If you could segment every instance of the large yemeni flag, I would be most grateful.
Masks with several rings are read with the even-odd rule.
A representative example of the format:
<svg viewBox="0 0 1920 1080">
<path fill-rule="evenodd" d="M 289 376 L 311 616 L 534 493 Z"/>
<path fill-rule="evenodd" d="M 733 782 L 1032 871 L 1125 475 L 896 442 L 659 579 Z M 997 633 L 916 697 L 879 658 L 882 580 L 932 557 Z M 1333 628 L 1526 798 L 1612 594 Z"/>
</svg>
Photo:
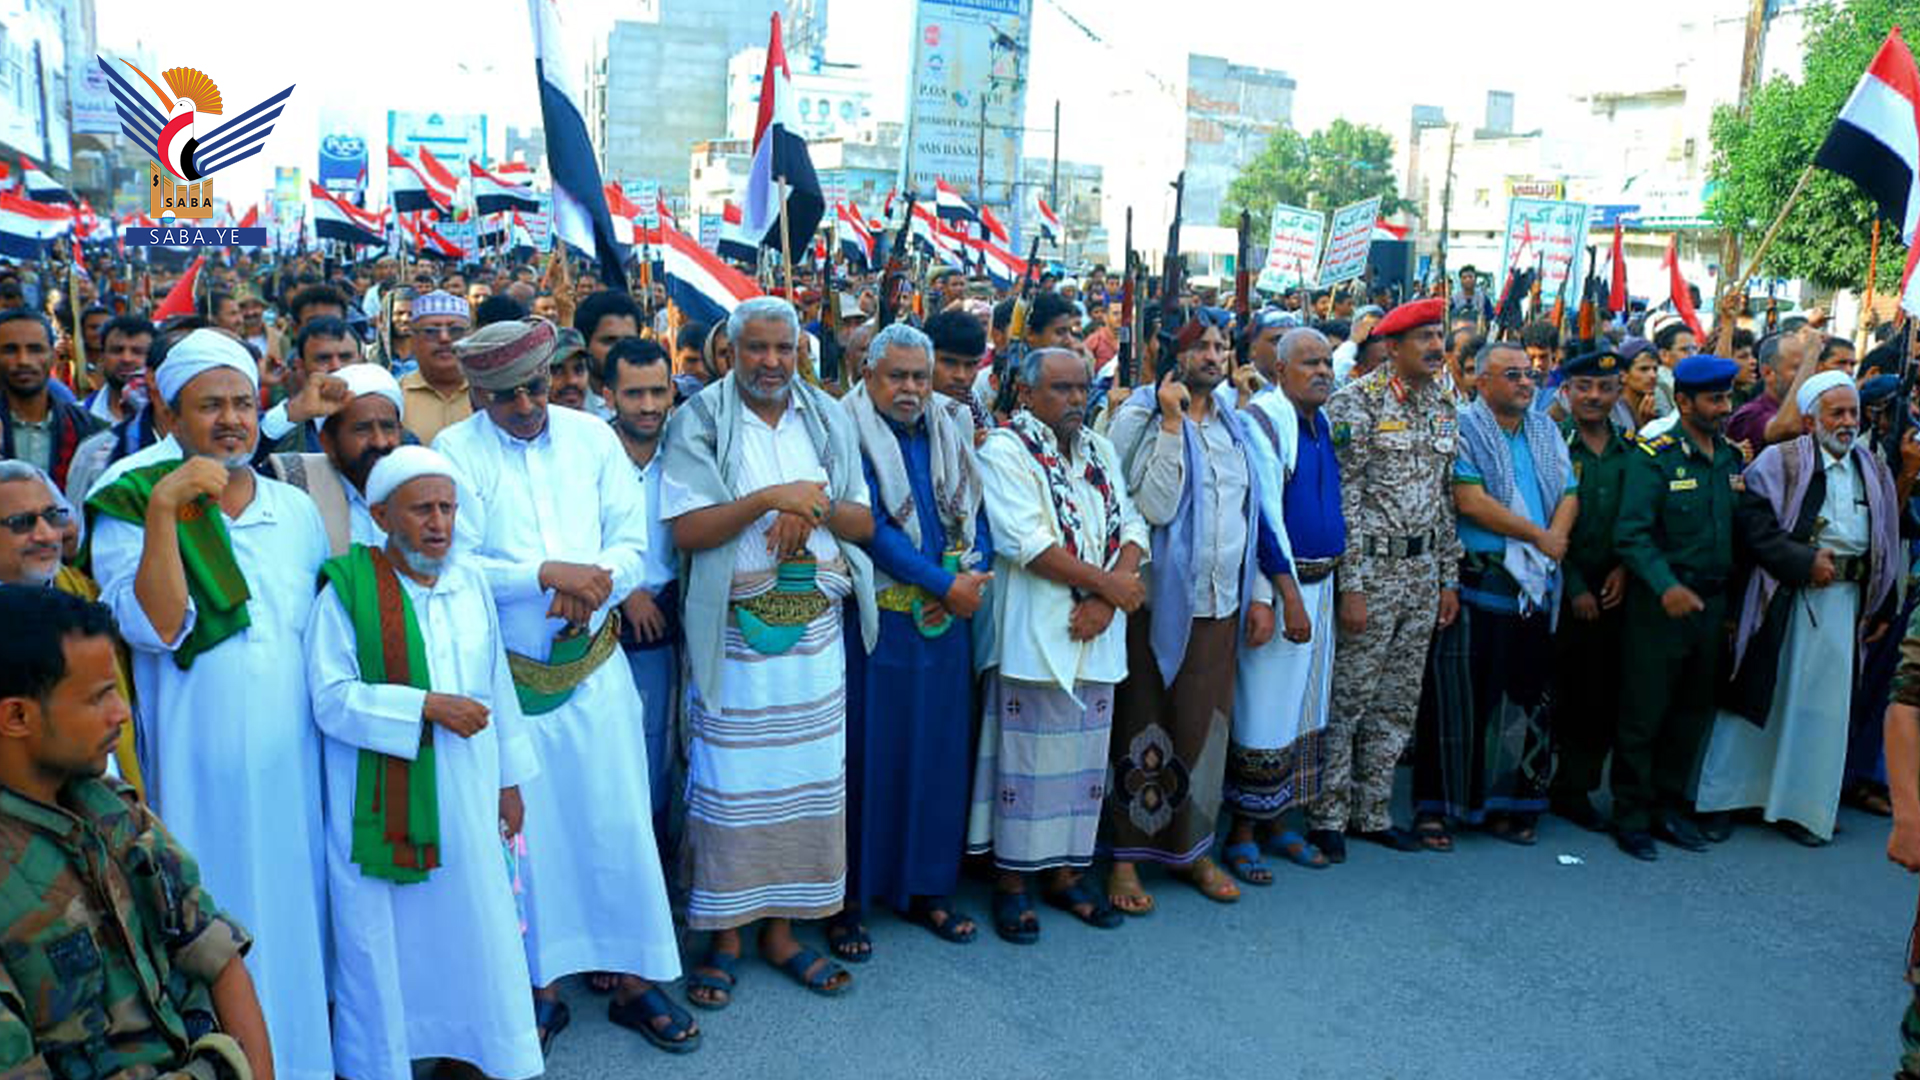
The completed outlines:
<svg viewBox="0 0 1920 1080">
<path fill-rule="evenodd" d="M 604 286 L 624 292 L 627 286 L 621 249 L 603 187 L 603 180 L 582 111 L 576 69 L 565 61 L 561 48 L 560 20 L 557 0 L 528 0 L 534 38 L 537 77 L 550 172 L 552 177 L 553 231 L 560 241 L 595 256 Z"/>
<path fill-rule="evenodd" d="M 687 318 L 711 325 L 725 319 L 741 301 L 762 294 L 752 280 L 663 220 L 659 230 L 669 298 Z"/>
<path fill-rule="evenodd" d="M 780 18 L 777 12 L 771 16 L 771 33 L 762 83 L 752 159 L 744 201 L 742 225 L 747 239 L 781 252 L 781 183 L 786 187 L 787 238 L 794 252 L 806 252 L 826 210 L 826 201 L 796 119 L 797 111 L 782 39 Z"/>
<path fill-rule="evenodd" d="M 476 212 L 482 214 L 502 213 L 517 210 L 532 212 L 539 210 L 540 204 L 531 189 L 530 182 L 519 182 L 503 169 L 490 170 L 470 159 L 469 168 Z M 529 0 L 537 4 L 544 0 Z"/>
<path fill-rule="evenodd" d="M 1815 159 L 1815 164 L 1853 180 L 1876 202 L 1880 215 L 1898 228 L 1909 251 L 1900 304 L 1910 313 L 1920 314 L 1920 282 L 1914 273 L 1920 254 L 1915 232 L 1920 229 L 1920 70 L 1897 25 L 1890 31 L 1834 123 Z"/>
<path fill-rule="evenodd" d="M 0 193 L 0 255 L 18 259 L 34 259 L 42 256 L 48 245 L 68 231 L 72 222 L 71 207 L 43 203 L 11 194 Z"/>
</svg>

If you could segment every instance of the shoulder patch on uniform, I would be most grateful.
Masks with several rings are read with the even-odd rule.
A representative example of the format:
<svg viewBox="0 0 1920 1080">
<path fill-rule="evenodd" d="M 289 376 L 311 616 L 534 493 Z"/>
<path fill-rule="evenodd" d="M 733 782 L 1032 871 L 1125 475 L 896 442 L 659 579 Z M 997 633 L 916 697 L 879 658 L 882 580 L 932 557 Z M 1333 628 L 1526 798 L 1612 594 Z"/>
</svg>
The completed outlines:
<svg viewBox="0 0 1920 1080">
<path fill-rule="evenodd" d="M 1348 422 L 1343 421 L 1332 424 L 1331 433 L 1331 440 L 1334 446 L 1339 447 L 1349 445 L 1352 440 L 1352 431 L 1351 426 Z"/>
<path fill-rule="evenodd" d="M 1635 437 L 1635 445 L 1651 456 L 1657 455 L 1659 452 L 1675 445 L 1675 438 L 1670 434 L 1664 433 L 1650 438 Z"/>
</svg>

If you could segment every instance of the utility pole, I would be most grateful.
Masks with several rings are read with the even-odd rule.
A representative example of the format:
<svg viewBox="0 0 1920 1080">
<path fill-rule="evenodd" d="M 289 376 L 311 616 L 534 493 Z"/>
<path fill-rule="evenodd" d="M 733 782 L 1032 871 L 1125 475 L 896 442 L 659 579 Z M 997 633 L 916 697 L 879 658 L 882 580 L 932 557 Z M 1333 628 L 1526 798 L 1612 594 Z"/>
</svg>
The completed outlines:
<svg viewBox="0 0 1920 1080">
<path fill-rule="evenodd" d="M 984 202 L 985 141 L 987 126 L 987 95 L 983 93 L 980 97 L 980 111 L 978 129 L 976 183 L 974 198 L 977 203 Z"/>
<path fill-rule="evenodd" d="M 1766 29 L 1769 0 L 1750 0 L 1745 31 L 1737 107 L 1741 119 L 1748 117 L 1752 94 L 1759 77 Z M 1732 307 L 1726 302 L 1729 295 L 1739 295 L 1744 308 L 1745 281 L 1749 271 L 1738 266 L 1741 254 L 1736 230 L 1728 226 L 1724 237 L 1721 264 L 1723 277 L 1720 298 L 1716 305 L 1716 317 L 1721 316 L 1723 307 Z M 1717 349 L 1719 355 L 1731 355 L 1733 335 L 1737 319 L 1720 318 Z"/>
<path fill-rule="evenodd" d="M 1447 259 L 1450 233 L 1450 213 L 1454 176 L 1454 160 L 1457 147 L 1457 134 L 1458 126 L 1457 122 L 1449 127 L 1449 148 L 1442 194 L 1442 213 L 1438 246 L 1437 283 L 1441 296 L 1450 299 Z"/>
<path fill-rule="evenodd" d="M 1052 142 L 1052 170 L 1049 188 L 1049 201 L 1056 214 L 1061 212 L 1060 200 L 1058 194 L 1059 164 L 1060 117 L 1061 113 L 1060 100 L 1056 99 L 1054 107 Z"/>
</svg>

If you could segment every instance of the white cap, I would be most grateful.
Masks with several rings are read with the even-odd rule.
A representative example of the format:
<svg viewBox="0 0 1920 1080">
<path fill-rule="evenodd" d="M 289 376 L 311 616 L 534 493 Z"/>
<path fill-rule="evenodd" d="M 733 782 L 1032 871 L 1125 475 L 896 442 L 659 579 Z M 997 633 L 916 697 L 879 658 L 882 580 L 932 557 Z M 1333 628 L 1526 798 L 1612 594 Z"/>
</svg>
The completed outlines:
<svg viewBox="0 0 1920 1080">
<path fill-rule="evenodd" d="M 1854 386 L 1853 380 L 1845 373 L 1837 370 L 1830 370 L 1820 372 L 1808 378 L 1802 385 L 1796 397 L 1796 404 L 1803 417 L 1811 417 L 1815 415 L 1819 398 L 1830 391 L 1843 386 Z"/>
<path fill-rule="evenodd" d="M 216 368 L 227 367 L 242 372 L 257 393 L 259 375 L 258 366 L 248 349 L 236 339 L 217 329 L 203 328 L 192 331 L 172 346 L 154 376 L 155 387 L 162 400 L 171 404 L 176 401 L 181 390 L 194 378 Z"/>
<path fill-rule="evenodd" d="M 345 365 L 332 374 L 346 383 L 352 398 L 375 394 L 385 397 L 393 403 L 396 409 L 404 413 L 404 399 L 397 381 L 386 368 L 377 364 L 363 362 Z"/>
<path fill-rule="evenodd" d="M 403 445 L 382 457 L 376 462 L 367 479 L 365 495 L 369 506 L 379 505 L 385 502 L 395 490 L 412 480 L 425 476 L 444 476 L 458 484 L 458 475 L 450 461 L 441 454 L 424 446 Z"/>
</svg>

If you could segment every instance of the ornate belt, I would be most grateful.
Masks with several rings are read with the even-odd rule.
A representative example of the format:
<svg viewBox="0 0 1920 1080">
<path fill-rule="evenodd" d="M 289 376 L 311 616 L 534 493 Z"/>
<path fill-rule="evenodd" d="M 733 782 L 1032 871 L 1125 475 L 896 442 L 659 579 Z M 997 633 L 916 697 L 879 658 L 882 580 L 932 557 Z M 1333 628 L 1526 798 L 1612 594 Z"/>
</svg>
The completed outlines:
<svg viewBox="0 0 1920 1080">
<path fill-rule="evenodd" d="M 617 647 L 621 619 L 619 609 L 610 611 L 600 630 L 588 639 L 582 630 L 558 637 L 553 643 L 548 661 L 543 662 L 509 650 L 507 654 L 510 670 L 524 713 L 537 716 L 553 710 L 565 703 L 574 689 L 597 669 Z"/>
<path fill-rule="evenodd" d="M 932 595 L 919 586 L 908 584 L 896 584 L 880 590 L 876 593 L 876 604 L 880 610 L 906 614 L 911 614 L 916 610 L 916 606 L 933 599 Z"/>
<path fill-rule="evenodd" d="M 1335 557 L 1322 559 L 1297 559 L 1294 563 L 1294 575 L 1299 584 L 1314 584 L 1324 580 L 1336 571 L 1339 559 Z"/>
</svg>

